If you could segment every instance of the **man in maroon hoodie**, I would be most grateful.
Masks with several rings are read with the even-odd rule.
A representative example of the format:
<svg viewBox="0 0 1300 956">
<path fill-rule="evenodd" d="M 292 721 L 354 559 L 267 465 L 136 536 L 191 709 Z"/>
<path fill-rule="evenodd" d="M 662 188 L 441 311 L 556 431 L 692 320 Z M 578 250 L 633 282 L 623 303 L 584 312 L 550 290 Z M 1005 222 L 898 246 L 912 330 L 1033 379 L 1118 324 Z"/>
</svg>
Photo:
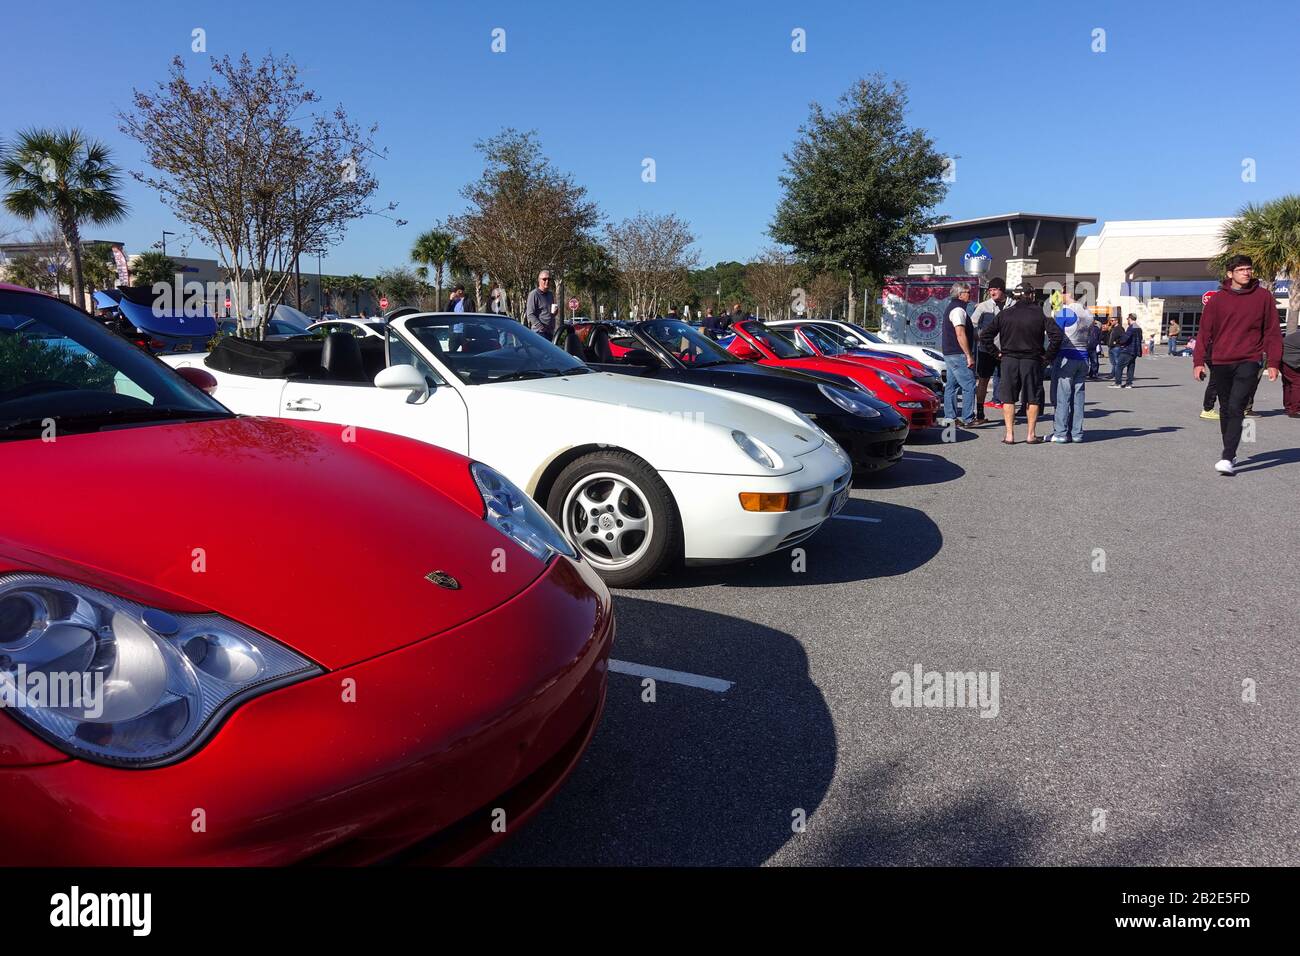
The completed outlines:
<svg viewBox="0 0 1300 956">
<path fill-rule="evenodd" d="M 1236 255 L 1227 262 L 1228 277 L 1204 308 L 1193 358 L 1193 375 L 1199 381 L 1205 373 L 1207 351 L 1213 356 L 1209 371 L 1214 380 L 1221 407 L 1220 424 L 1223 443 L 1222 456 L 1214 467 L 1219 473 L 1229 475 L 1234 473 L 1245 408 L 1256 386 L 1261 359 L 1266 363 L 1269 381 L 1276 381 L 1281 360 L 1282 346 L 1279 319 L 1273 294 L 1262 287 L 1253 275 L 1253 263 L 1249 256 Z"/>
</svg>

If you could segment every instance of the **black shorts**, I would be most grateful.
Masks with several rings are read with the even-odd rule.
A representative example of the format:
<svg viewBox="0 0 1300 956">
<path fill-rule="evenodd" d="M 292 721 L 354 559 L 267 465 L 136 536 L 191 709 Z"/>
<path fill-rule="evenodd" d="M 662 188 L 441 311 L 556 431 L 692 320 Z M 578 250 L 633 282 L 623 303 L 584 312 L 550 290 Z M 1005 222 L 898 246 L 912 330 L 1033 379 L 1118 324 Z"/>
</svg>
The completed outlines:
<svg viewBox="0 0 1300 956">
<path fill-rule="evenodd" d="M 976 370 L 977 378 L 982 379 L 990 379 L 998 367 L 998 361 L 992 353 L 981 351 L 977 354 Z"/>
<path fill-rule="evenodd" d="M 1028 358 L 1003 357 L 1001 367 L 998 400 L 1005 404 L 1032 404 L 1041 406 L 1043 402 L 1043 368 L 1041 360 Z"/>
</svg>

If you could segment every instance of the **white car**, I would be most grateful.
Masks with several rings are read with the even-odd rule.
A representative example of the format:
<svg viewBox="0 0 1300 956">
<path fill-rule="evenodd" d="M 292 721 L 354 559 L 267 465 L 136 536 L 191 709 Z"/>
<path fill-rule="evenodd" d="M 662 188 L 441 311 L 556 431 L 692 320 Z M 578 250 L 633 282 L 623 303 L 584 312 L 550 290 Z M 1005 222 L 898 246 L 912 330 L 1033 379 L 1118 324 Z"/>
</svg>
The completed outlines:
<svg viewBox="0 0 1300 956">
<path fill-rule="evenodd" d="M 636 584 L 679 559 L 693 564 L 744 560 L 792 546 L 811 536 L 847 499 L 852 466 L 842 449 L 806 416 L 778 403 L 719 390 L 599 372 L 511 319 L 486 314 L 421 313 L 394 318 L 382 339 L 336 331 L 319 340 L 256 342 L 226 339 L 209 355 L 165 356 L 171 366 L 202 365 L 218 380 L 213 396 L 238 413 L 330 422 L 345 426 L 379 429 L 445 447 L 492 465 L 542 504 L 589 561 L 614 586 Z"/>
<path fill-rule="evenodd" d="M 313 334 L 322 335 L 332 331 L 344 331 L 358 338 L 374 337 L 383 339 L 385 332 L 385 322 L 378 320 L 370 320 L 333 318 L 314 322 L 307 327 L 306 331 Z"/>
<path fill-rule="evenodd" d="M 916 360 L 934 371 L 937 376 L 945 377 L 946 367 L 941 353 L 926 346 L 891 343 L 857 325 L 839 321 L 817 319 L 813 320 L 774 321 L 765 323 L 774 329 L 791 328 L 797 325 L 813 325 L 846 350 L 868 349 L 879 352 L 895 354 Z"/>
</svg>

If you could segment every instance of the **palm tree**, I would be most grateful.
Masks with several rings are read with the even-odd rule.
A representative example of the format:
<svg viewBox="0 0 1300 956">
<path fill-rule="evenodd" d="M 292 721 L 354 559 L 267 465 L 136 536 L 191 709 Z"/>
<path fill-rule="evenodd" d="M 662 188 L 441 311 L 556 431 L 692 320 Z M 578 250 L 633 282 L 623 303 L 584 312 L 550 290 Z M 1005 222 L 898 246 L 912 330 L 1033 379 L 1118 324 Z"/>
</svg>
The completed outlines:
<svg viewBox="0 0 1300 956">
<path fill-rule="evenodd" d="M 439 311 L 441 304 L 441 292 L 445 267 L 456 255 L 456 243 L 453 233 L 438 229 L 433 229 L 420 234 L 416 239 L 411 250 L 411 260 L 418 264 L 431 267 L 436 293 L 435 298 L 436 306 L 435 311 Z"/>
<path fill-rule="evenodd" d="M 150 251 L 138 255 L 131 264 L 130 271 L 133 285 L 150 286 L 158 282 L 171 284 L 174 280 L 177 272 L 174 260 L 158 251 Z"/>
<path fill-rule="evenodd" d="M 1220 277 L 1225 273 L 1227 258 L 1240 254 L 1249 255 L 1253 261 L 1256 275 L 1262 283 L 1271 284 L 1278 274 L 1285 272 L 1291 281 L 1291 290 L 1288 302 L 1287 319 L 1288 332 L 1295 331 L 1300 310 L 1300 293 L 1295 289 L 1300 277 L 1300 195 L 1286 195 L 1262 204 L 1249 203 L 1232 219 L 1227 222 L 1221 234 L 1224 250 L 1211 261 Z"/>
<path fill-rule="evenodd" d="M 361 294 L 370 290 L 372 281 L 358 274 L 353 274 L 341 278 L 340 285 L 345 294 L 351 294 L 353 301 L 353 314 L 360 314 L 359 299 Z"/>
<path fill-rule="evenodd" d="M 8 211 L 28 221 L 46 215 L 59 227 L 72 267 L 72 282 L 77 304 L 83 303 L 84 281 L 80 230 L 83 223 L 105 224 L 121 220 L 126 215 L 126 206 L 118 192 L 120 182 L 119 169 L 110 162 L 110 152 L 104 144 L 87 138 L 79 129 L 31 129 L 21 132 L 16 143 L 0 152 L 0 173 L 9 189 L 3 200 Z"/>
<path fill-rule="evenodd" d="M 595 240 L 589 240 L 582 245 L 574 262 L 569 271 L 569 277 L 576 287 L 590 297 L 592 306 L 591 319 L 599 318 L 599 302 L 601 297 L 612 293 L 617 289 L 618 277 L 612 257 L 607 249 Z"/>
<path fill-rule="evenodd" d="M 91 290 L 105 290 L 115 288 L 117 280 L 117 270 L 110 245 L 101 242 L 87 245 L 84 250 L 83 259 L 83 268 L 85 282 Z"/>
</svg>

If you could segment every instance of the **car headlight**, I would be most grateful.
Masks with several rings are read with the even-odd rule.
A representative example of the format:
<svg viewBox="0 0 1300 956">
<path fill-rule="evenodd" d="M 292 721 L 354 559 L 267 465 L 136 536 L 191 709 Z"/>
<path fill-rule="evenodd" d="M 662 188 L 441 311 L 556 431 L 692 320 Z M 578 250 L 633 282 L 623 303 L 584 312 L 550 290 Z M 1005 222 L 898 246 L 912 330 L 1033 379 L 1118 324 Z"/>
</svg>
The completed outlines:
<svg viewBox="0 0 1300 956">
<path fill-rule="evenodd" d="M 889 387 L 896 391 L 901 392 L 903 391 L 902 385 L 891 375 L 883 371 L 876 371 L 877 376 Z"/>
<path fill-rule="evenodd" d="M 901 401 L 897 403 L 899 407 L 911 409 L 921 409 L 925 407 L 925 403 L 914 401 Z"/>
<path fill-rule="evenodd" d="M 215 614 L 169 613 L 89 587 L 43 575 L 23 573 L 0 577 L 0 703 L 41 737 L 73 756 L 115 766 L 146 767 L 176 761 L 196 748 L 228 712 L 247 699 L 282 685 L 323 672 L 316 664 L 258 632 Z"/>
<path fill-rule="evenodd" d="M 825 397 L 841 408 L 853 414 L 865 417 L 879 417 L 879 411 L 853 394 L 829 385 L 819 384 L 819 389 Z"/>
<path fill-rule="evenodd" d="M 739 430 L 733 430 L 730 435 L 737 444 L 751 459 L 767 468 L 774 469 L 778 468 L 779 457 L 772 451 L 744 432 Z"/>
<path fill-rule="evenodd" d="M 473 462 L 469 468 L 482 497 L 485 509 L 484 520 L 539 560 L 547 561 L 554 553 L 577 559 L 577 551 L 550 517 L 531 498 L 499 472 L 480 462 Z"/>
<path fill-rule="evenodd" d="M 923 349 L 924 354 L 925 354 L 932 359 L 938 362 L 943 362 L 943 357 L 941 353 L 930 349 Z"/>
</svg>

